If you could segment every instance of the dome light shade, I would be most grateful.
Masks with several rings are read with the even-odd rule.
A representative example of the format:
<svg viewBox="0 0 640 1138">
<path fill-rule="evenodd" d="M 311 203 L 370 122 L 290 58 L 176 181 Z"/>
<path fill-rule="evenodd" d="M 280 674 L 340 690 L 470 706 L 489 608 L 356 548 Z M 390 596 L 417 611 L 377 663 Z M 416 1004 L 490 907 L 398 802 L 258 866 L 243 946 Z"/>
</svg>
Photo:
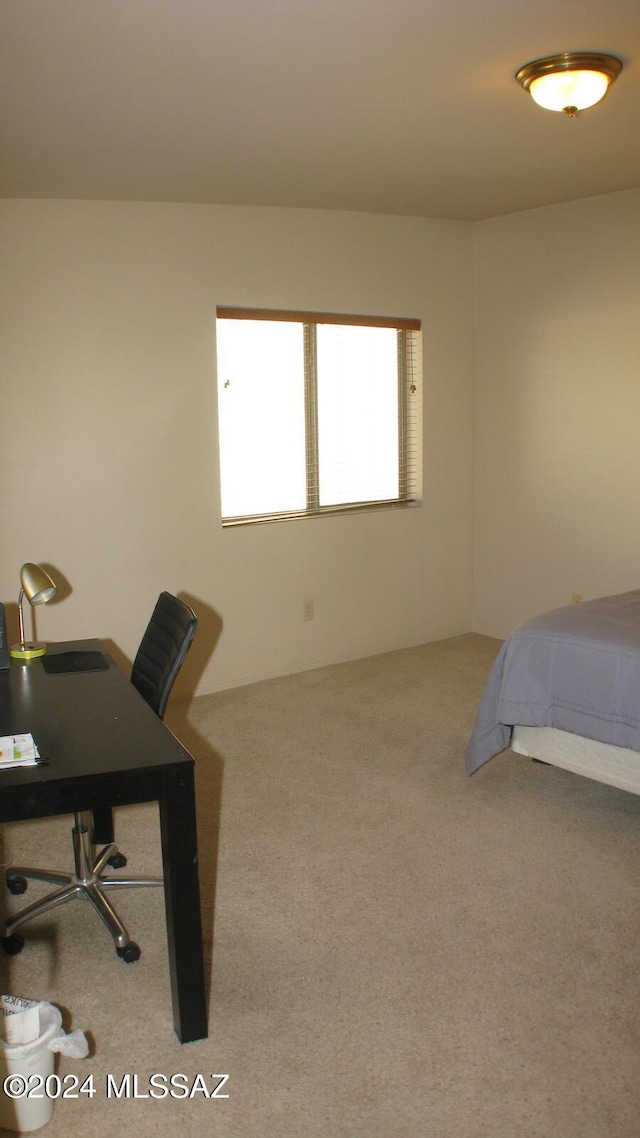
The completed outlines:
<svg viewBox="0 0 640 1138">
<path fill-rule="evenodd" d="M 565 112 L 569 117 L 574 117 L 582 110 L 594 105 L 604 97 L 611 83 L 615 80 L 622 70 L 622 62 L 614 56 L 592 53 L 574 53 L 568 52 L 530 62 L 519 69 L 514 78 L 529 92 L 536 103 L 546 109 Z"/>
</svg>

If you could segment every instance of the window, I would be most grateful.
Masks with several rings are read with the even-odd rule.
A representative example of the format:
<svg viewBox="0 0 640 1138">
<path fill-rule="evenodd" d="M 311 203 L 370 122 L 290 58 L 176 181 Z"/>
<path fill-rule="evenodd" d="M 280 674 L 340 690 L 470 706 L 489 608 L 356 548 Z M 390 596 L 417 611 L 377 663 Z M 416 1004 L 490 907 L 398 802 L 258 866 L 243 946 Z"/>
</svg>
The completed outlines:
<svg viewBox="0 0 640 1138">
<path fill-rule="evenodd" d="M 421 412 L 420 383 L 421 376 L 420 325 L 418 320 L 217 308 L 218 395 L 222 517 L 225 525 L 319 514 L 417 501 L 419 492 Z"/>
</svg>

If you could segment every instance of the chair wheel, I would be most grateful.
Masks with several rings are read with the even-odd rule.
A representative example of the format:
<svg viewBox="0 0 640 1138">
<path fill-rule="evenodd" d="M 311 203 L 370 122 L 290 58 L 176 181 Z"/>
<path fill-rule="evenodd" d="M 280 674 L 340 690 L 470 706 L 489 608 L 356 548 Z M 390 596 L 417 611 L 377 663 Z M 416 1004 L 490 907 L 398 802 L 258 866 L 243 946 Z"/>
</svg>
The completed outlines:
<svg viewBox="0 0 640 1138">
<path fill-rule="evenodd" d="M 13 875 L 7 874 L 6 881 L 7 886 L 10 892 L 15 895 L 20 895 L 25 893 L 27 889 L 27 882 L 26 878 L 20 875 Z"/>
<path fill-rule="evenodd" d="M 127 864 L 127 859 L 125 855 L 118 851 L 112 857 L 108 859 L 108 864 L 115 869 L 119 869 L 125 867 Z"/>
<path fill-rule="evenodd" d="M 20 953 L 24 945 L 24 938 L 18 934 L 11 934 L 11 935 L 0 938 L 0 942 L 5 952 L 9 955 L 16 955 Z"/>
<path fill-rule="evenodd" d="M 134 942 L 130 942 L 122 948 L 118 947 L 116 950 L 118 955 L 127 963 L 131 963 L 137 961 L 141 955 L 141 951 L 138 945 Z"/>
</svg>

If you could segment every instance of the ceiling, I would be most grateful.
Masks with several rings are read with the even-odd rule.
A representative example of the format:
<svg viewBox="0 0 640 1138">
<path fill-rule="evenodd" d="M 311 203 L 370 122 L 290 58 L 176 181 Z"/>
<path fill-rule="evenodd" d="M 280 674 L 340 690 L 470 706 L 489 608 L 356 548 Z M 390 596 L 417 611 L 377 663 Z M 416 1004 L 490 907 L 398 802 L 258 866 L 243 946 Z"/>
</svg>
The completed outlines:
<svg viewBox="0 0 640 1138">
<path fill-rule="evenodd" d="M 0 0 L 0 197 L 140 200 L 320 208 L 474 220 L 640 185 L 640 2 L 634 0 L 57 0 Z M 517 68 L 531 59 L 567 50 L 596 50 L 618 55 L 625 68 L 604 102 L 574 119 L 540 109 L 513 79 Z"/>
</svg>

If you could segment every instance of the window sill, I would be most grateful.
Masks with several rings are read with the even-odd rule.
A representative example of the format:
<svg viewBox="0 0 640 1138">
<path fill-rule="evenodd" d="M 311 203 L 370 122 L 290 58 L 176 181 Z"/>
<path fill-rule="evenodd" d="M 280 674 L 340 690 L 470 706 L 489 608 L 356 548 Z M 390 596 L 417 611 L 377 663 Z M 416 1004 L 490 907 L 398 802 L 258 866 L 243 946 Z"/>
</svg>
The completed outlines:
<svg viewBox="0 0 640 1138">
<path fill-rule="evenodd" d="M 392 500 L 358 504 L 321 507 L 316 510 L 305 510 L 261 515 L 226 518 L 222 520 L 222 529 L 232 529 L 250 525 L 318 518 L 338 515 L 343 516 L 365 513 L 413 509 L 421 506 L 421 500 L 413 499 L 411 500 Z"/>
</svg>

